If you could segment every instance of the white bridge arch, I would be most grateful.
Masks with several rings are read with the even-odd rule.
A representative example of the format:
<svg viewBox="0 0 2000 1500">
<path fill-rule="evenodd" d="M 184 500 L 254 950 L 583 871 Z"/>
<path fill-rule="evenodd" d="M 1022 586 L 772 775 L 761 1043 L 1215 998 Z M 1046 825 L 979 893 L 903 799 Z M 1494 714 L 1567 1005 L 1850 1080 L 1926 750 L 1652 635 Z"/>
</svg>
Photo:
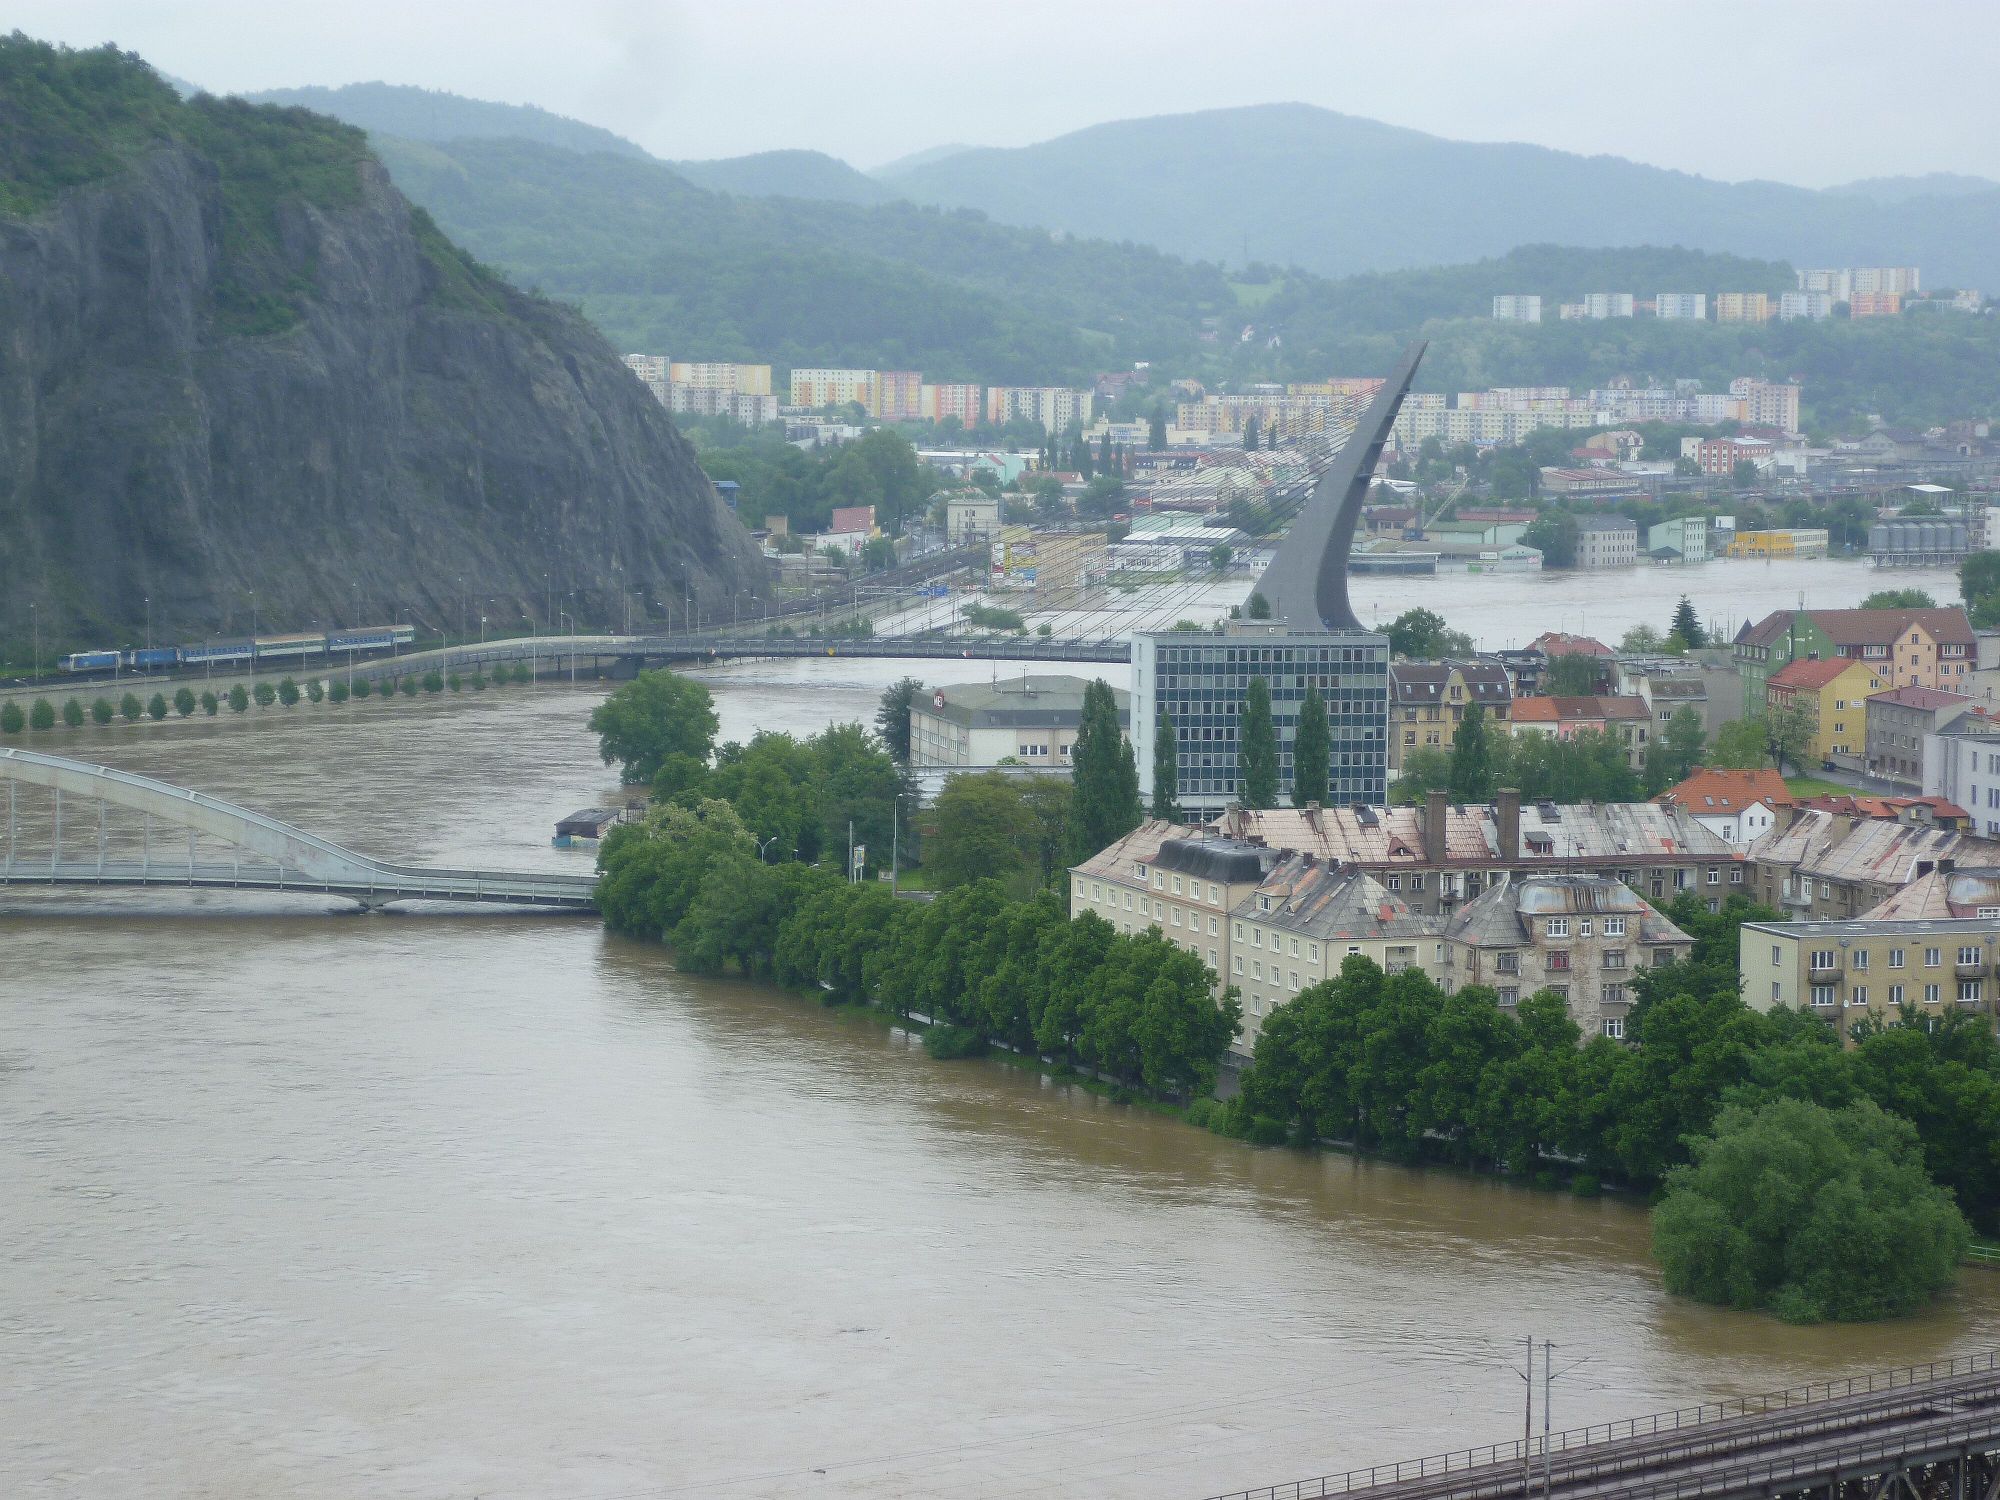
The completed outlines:
<svg viewBox="0 0 2000 1500">
<path fill-rule="evenodd" d="M 209 795 L 110 767 L 14 748 L 0 749 L 0 781 L 5 783 L 6 825 L 0 884 L 218 888 L 328 894 L 350 898 L 369 908 L 406 900 L 515 905 L 571 912 L 594 911 L 593 876 L 427 868 L 374 859 L 256 811 Z M 18 792 L 27 786 L 54 794 L 47 848 L 22 852 Z M 143 815 L 143 837 L 137 857 L 110 848 L 106 811 L 115 807 Z M 86 851 L 72 821 L 65 849 L 64 811 L 80 805 L 95 809 Z M 202 858 L 202 839 L 229 846 L 227 859 Z M 186 836 L 167 838 L 155 848 L 155 828 L 161 824 Z"/>
</svg>

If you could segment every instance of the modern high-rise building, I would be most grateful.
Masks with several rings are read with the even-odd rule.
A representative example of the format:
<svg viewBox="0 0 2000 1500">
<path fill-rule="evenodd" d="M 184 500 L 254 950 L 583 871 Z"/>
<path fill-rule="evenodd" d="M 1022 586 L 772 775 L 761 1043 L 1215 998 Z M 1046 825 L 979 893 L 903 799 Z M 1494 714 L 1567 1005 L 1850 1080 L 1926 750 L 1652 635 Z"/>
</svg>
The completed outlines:
<svg viewBox="0 0 2000 1500">
<path fill-rule="evenodd" d="M 1856 267 L 1851 272 L 1853 293 L 1893 294 L 1899 296 L 1913 295 L 1921 290 L 1919 269 L 1915 267 Z"/>
<path fill-rule="evenodd" d="M 1263 678 L 1269 691 L 1278 752 L 1279 795 L 1289 801 L 1293 785 L 1293 748 L 1306 689 L 1315 686 L 1326 708 L 1331 748 L 1329 784 L 1316 799 L 1327 805 L 1380 804 L 1386 797 L 1388 685 L 1388 642 L 1385 636 L 1365 631 L 1294 630 L 1283 621 L 1235 621 L 1224 635 L 1173 631 L 1140 633 L 1133 637 L 1132 737 L 1144 799 L 1152 798 L 1155 744 L 1169 719 L 1177 747 L 1178 803 L 1191 815 L 1213 816 L 1239 800 L 1240 718 L 1252 678 Z"/>
<path fill-rule="evenodd" d="M 1721 292 L 1715 296 L 1715 320 L 1719 323 L 1759 323 L 1767 321 L 1773 316 L 1774 307 L 1769 296 L 1761 292 Z"/>
<path fill-rule="evenodd" d="M 1862 291 L 1857 289 L 1849 300 L 1850 316 L 1855 319 L 1878 316 L 1898 316 L 1902 309 L 1902 294 L 1895 292 Z"/>
<path fill-rule="evenodd" d="M 694 388 L 726 391 L 737 394 L 769 397 L 772 393 L 772 374 L 770 365 L 741 364 L 730 362 L 673 362 L 669 368 L 668 378 L 672 384 Z"/>
<path fill-rule="evenodd" d="M 1634 317 L 1635 301 L 1632 293 L 1588 293 L 1584 300 L 1585 316 L 1591 320 Z"/>
<path fill-rule="evenodd" d="M 667 389 L 670 377 L 671 363 L 666 356 L 639 354 L 625 354 L 624 362 L 664 405 L 667 401 Z"/>
<path fill-rule="evenodd" d="M 1805 319 L 1822 320 L 1830 317 L 1834 298 L 1825 290 L 1784 292 L 1779 299 L 1778 317 L 1783 320 Z"/>
<path fill-rule="evenodd" d="M 1679 293 L 1663 292 L 1656 295 L 1656 316 L 1661 319 L 1692 320 L 1705 320 L 1707 316 L 1707 295 L 1702 293 Z"/>
<path fill-rule="evenodd" d="M 1740 377 L 1730 383 L 1730 395 L 1744 401 L 1743 421 L 1750 426 L 1775 427 L 1786 433 L 1797 433 L 1800 429 L 1800 386 L 1792 382 L 1769 382 L 1747 377 Z"/>
</svg>

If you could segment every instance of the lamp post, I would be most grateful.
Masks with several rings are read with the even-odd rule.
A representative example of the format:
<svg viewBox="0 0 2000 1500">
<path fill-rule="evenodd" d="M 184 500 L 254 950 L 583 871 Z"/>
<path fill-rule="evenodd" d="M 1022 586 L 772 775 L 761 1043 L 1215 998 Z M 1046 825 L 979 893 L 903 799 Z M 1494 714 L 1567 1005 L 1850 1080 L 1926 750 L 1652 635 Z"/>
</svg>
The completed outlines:
<svg viewBox="0 0 2000 1500">
<path fill-rule="evenodd" d="M 575 621 L 574 616 L 564 611 L 560 617 L 568 623 L 570 639 L 569 654 L 569 663 L 570 685 L 574 688 L 576 680 Z"/>
<path fill-rule="evenodd" d="M 765 850 L 778 841 L 781 835 L 775 834 L 766 839 L 757 841 L 759 850 L 760 863 L 765 862 Z"/>
<path fill-rule="evenodd" d="M 144 597 L 146 612 L 146 647 L 149 652 L 152 648 L 153 642 L 152 617 L 150 595 Z"/>
<path fill-rule="evenodd" d="M 31 679 L 39 678 L 39 622 L 38 603 L 31 602 L 30 607 L 33 632 L 33 657 L 31 663 Z"/>
</svg>

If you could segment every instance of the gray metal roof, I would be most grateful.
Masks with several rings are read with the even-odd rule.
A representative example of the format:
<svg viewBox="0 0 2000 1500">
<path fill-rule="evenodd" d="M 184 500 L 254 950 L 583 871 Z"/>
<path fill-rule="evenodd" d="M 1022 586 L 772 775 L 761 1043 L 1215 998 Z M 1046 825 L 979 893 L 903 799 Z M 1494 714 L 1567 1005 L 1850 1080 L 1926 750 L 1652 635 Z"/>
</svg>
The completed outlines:
<svg viewBox="0 0 2000 1500">
<path fill-rule="evenodd" d="M 986 684 L 959 684 L 942 687 L 945 703 L 938 707 L 933 696 L 918 696 L 913 710 L 969 728 L 1030 727 L 1073 727 L 1079 723 L 1085 690 L 1091 680 L 1069 674 L 1003 677 Z M 1121 726 L 1129 727 L 1130 693 L 1113 688 Z"/>
</svg>

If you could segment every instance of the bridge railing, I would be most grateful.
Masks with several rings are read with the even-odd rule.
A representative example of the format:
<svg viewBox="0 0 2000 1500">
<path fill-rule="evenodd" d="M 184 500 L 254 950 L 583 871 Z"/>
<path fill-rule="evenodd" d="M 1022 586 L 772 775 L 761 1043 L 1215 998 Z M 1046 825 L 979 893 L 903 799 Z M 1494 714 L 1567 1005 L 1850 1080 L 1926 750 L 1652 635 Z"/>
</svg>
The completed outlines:
<svg viewBox="0 0 2000 1500">
<path fill-rule="evenodd" d="M 1705 1425 L 1852 1397 L 1907 1388 L 1956 1377 L 2000 1371 L 2000 1352 L 1986 1352 L 1671 1410 L 1561 1431 L 1548 1436 L 1480 1446 L 1215 1496 L 1210 1500 L 1317 1500 L 1391 1484 L 1463 1474 L 1598 1445 L 1701 1428 Z"/>
</svg>

